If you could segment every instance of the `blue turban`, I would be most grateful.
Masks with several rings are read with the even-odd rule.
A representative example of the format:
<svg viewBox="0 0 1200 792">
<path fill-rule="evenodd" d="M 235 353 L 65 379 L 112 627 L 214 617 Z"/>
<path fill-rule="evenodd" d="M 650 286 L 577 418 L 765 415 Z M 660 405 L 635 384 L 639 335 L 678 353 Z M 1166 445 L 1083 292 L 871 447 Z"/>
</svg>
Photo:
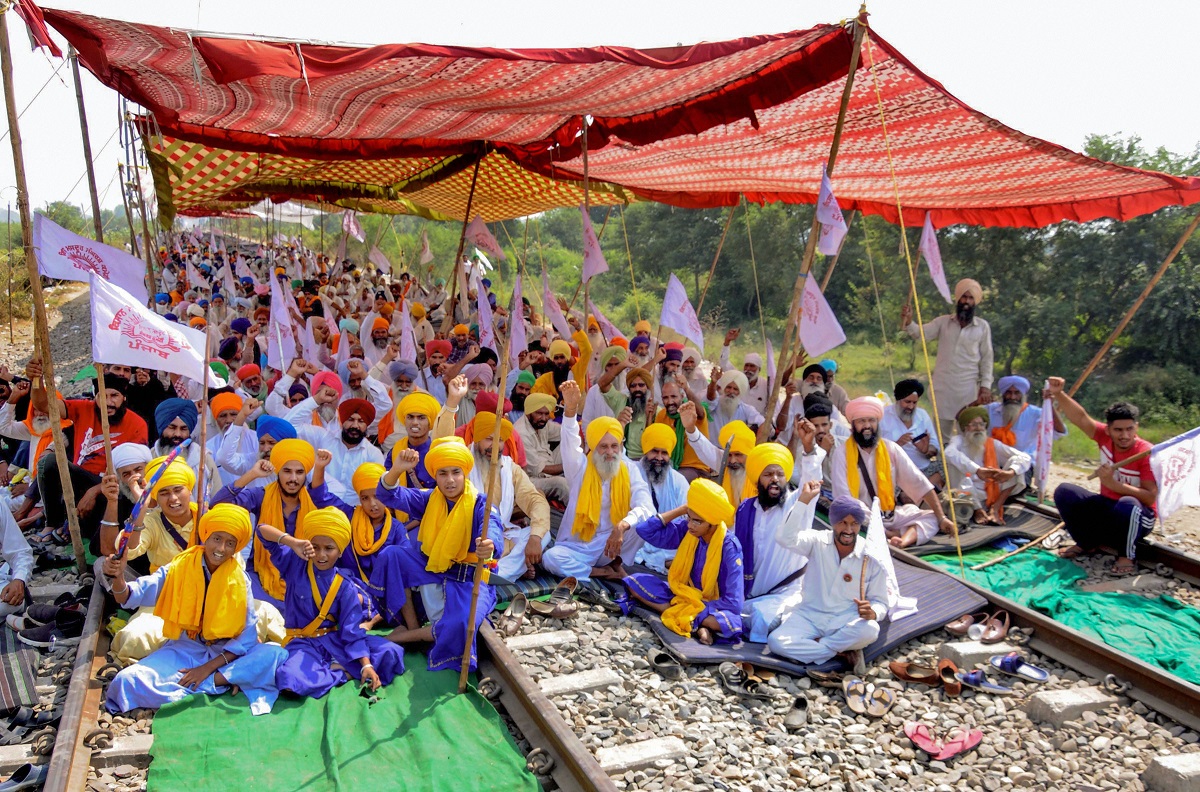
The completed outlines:
<svg viewBox="0 0 1200 792">
<path fill-rule="evenodd" d="M 208 307 L 209 301 L 205 299 L 200 299 L 197 303 L 199 307 L 204 308 Z"/>
<path fill-rule="evenodd" d="M 819 362 L 819 365 L 825 369 L 829 373 L 836 373 L 838 369 L 836 361 L 829 359 L 824 359 Z"/>
<path fill-rule="evenodd" d="M 482 278 L 481 283 L 485 288 L 490 289 L 492 283 L 490 279 L 486 278 Z"/>
<path fill-rule="evenodd" d="M 856 498 L 843 495 L 834 498 L 829 508 L 829 519 L 831 525 L 835 525 L 848 516 L 853 516 L 860 525 L 865 525 L 868 520 L 868 514 L 866 506 Z"/>
<path fill-rule="evenodd" d="M 343 318 L 338 324 L 339 330 L 346 333 L 355 334 L 359 333 L 360 326 L 358 322 L 351 318 Z"/>
<path fill-rule="evenodd" d="M 1000 378 L 998 388 L 1001 397 L 1010 388 L 1015 386 L 1023 395 L 1026 395 L 1030 389 L 1031 385 L 1030 381 L 1024 377 L 1016 375 L 1011 375 Z"/>
<path fill-rule="evenodd" d="M 237 352 L 238 341 L 236 337 L 231 336 L 222 340 L 218 347 L 218 357 L 223 360 L 231 361 Z"/>
<path fill-rule="evenodd" d="M 337 372 L 343 383 L 344 384 L 349 385 L 349 360 L 338 363 Z"/>
<path fill-rule="evenodd" d="M 162 317 L 166 320 L 170 322 L 177 322 L 178 318 L 176 314 L 172 313 L 167 313 Z"/>
<path fill-rule="evenodd" d="M 252 323 L 249 319 L 243 317 L 239 317 L 232 320 L 230 327 L 232 332 L 243 335 L 247 333 Z"/>
<path fill-rule="evenodd" d="M 276 416 L 262 415 L 257 422 L 256 432 L 259 439 L 268 436 L 274 438 L 277 442 L 284 439 L 292 439 L 297 438 L 296 430 L 290 422 Z"/>
<path fill-rule="evenodd" d="M 160 292 L 155 294 L 155 298 L 156 302 L 161 303 L 168 303 L 170 300 L 170 296 L 168 293 Z"/>
<path fill-rule="evenodd" d="M 415 381 L 419 373 L 417 367 L 412 363 L 405 361 L 395 361 L 390 364 L 388 368 L 388 374 L 393 382 L 403 375 L 408 377 L 408 379 Z"/>
<path fill-rule="evenodd" d="M 298 381 L 290 385 L 288 392 L 289 398 L 298 395 L 306 397 L 309 395 L 309 391 L 305 383 Z"/>
<path fill-rule="evenodd" d="M 164 400 L 155 410 L 154 417 L 157 430 L 160 435 L 168 425 L 176 418 L 181 418 L 190 430 L 194 430 L 198 420 L 198 411 L 196 405 L 190 400 L 178 398 Z"/>
<path fill-rule="evenodd" d="M 214 292 L 212 295 L 212 300 L 215 301 L 218 299 L 224 300 L 225 299 L 222 293 L 218 292 Z"/>
<path fill-rule="evenodd" d="M 630 350 L 636 350 L 639 345 L 644 344 L 648 346 L 650 345 L 650 338 L 643 335 L 639 335 L 630 340 L 629 346 Z"/>
<path fill-rule="evenodd" d="M 243 285 L 253 285 L 255 280 L 251 277 L 246 276 L 240 278 L 240 283 Z"/>
</svg>

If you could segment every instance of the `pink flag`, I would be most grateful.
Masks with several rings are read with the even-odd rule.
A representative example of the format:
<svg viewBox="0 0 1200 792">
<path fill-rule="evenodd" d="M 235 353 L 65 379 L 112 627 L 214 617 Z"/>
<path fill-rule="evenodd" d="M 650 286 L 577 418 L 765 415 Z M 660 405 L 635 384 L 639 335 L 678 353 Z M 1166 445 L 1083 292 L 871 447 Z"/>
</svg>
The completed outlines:
<svg viewBox="0 0 1200 792">
<path fill-rule="evenodd" d="M 344 234 L 339 240 L 335 253 L 335 257 L 334 261 L 339 264 L 346 259 L 346 254 L 347 236 Z"/>
<path fill-rule="evenodd" d="M 477 269 L 473 278 L 473 286 L 476 292 L 480 347 L 492 349 L 495 353 L 497 350 L 491 306 L 487 298 L 487 293 L 481 282 Z"/>
<path fill-rule="evenodd" d="M 421 240 L 421 248 L 419 256 L 419 262 L 422 266 L 433 261 L 434 257 L 431 251 L 430 245 L 427 232 L 427 229 L 422 229 Z"/>
<path fill-rule="evenodd" d="M 810 273 L 807 277 L 802 296 L 802 309 L 799 333 L 806 354 L 810 357 L 818 357 L 845 342 L 846 337 L 840 325 L 823 295 L 814 277 Z"/>
<path fill-rule="evenodd" d="M 239 253 L 236 258 L 235 263 L 235 270 L 238 277 L 243 278 L 248 277 L 254 280 L 254 276 L 248 265 Z"/>
<path fill-rule="evenodd" d="M 93 274 L 90 279 L 91 323 L 93 358 L 97 362 L 166 371 L 194 379 L 205 367 L 204 345 L 206 333 L 165 320 L 122 289 L 99 276 Z M 210 387 L 223 387 L 226 383 L 207 368 Z"/>
<path fill-rule="evenodd" d="M 51 278 L 85 282 L 94 274 L 126 291 L 144 305 L 148 302 L 148 293 L 144 277 L 146 269 L 145 262 L 123 251 L 70 232 L 40 214 L 34 214 L 33 241 L 39 272 Z"/>
<path fill-rule="evenodd" d="M 522 288 L 521 277 L 519 273 L 515 279 L 509 321 L 510 332 L 509 343 L 510 353 L 509 357 L 510 363 L 514 370 L 517 367 L 520 353 L 526 350 L 528 345 L 523 307 Z"/>
<path fill-rule="evenodd" d="M 607 272 L 609 268 L 601 249 L 589 215 L 581 204 L 581 210 L 583 225 L 583 241 L 584 247 L 582 271 L 582 282 L 587 283 L 594 276 Z"/>
<path fill-rule="evenodd" d="M 699 350 L 703 351 L 704 345 L 703 330 L 694 309 L 687 296 L 686 289 L 675 275 L 671 272 L 664 298 L 660 320 L 661 325 L 672 329 L 694 342 Z"/>
<path fill-rule="evenodd" d="M 364 232 L 353 210 L 347 210 L 343 215 L 343 231 L 347 234 L 354 237 L 358 242 L 364 242 L 365 238 Z"/>
<path fill-rule="evenodd" d="M 596 319 L 604 335 L 611 345 L 613 339 L 619 337 L 623 337 L 621 331 L 605 317 L 591 300 L 589 300 L 589 306 L 592 314 Z"/>
<path fill-rule="evenodd" d="M 550 320 L 552 325 L 562 338 L 569 339 L 572 334 L 571 328 L 562 312 L 557 300 L 550 288 L 546 272 L 543 268 L 542 276 L 543 290 L 543 309 L 546 315 Z"/>
<path fill-rule="evenodd" d="M 467 227 L 465 233 L 465 238 L 467 242 L 484 251 L 497 257 L 503 261 L 506 257 L 499 244 L 487 227 L 480 215 L 476 215 Z"/>
<path fill-rule="evenodd" d="M 1039 490 L 1044 494 L 1045 485 L 1049 475 L 1052 456 L 1052 448 L 1054 439 L 1053 400 L 1047 396 L 1043 401 L 1041 419 L 1039 423 L 1036 451 L 1035 471 L 1039 484 Z M 1048 382 L 1045 382 L 1043 392 L 1048 394 Z"/>
<path fill-rule="evenodd" d="M 848 231 L 842 212 L 832 191 L 831 183 L 823 168 L 821 184 L 816 211 L 817 218 L 821 224 L 820 234 L 817 245 L 818 251 L 825 255 L 835 255 L 838 251 L 842 241 Z"/>
<path fill-rule="evenodd" d="M 376 246 L 372 246 L 368 255 L 368 260 L 375 265 L 386 274 L 390 274 L 392 270 L 392 264 L 382 252 Z"/>
<path fill-rule="evenodd" d="M 409 300 L 403 300 L 401 306 L 401 338 L 399 359 L 406 362 L 415 363 L 417 358 L 417 350 L 415 336 L 411 318 Z"/>
<path fill-rule="evenodd" d="M 929 266 L 932 278 L 939 292 L 948 303 L 953 303 L 950 291 L 948 287 L 935 229 L 932 223 L 931 212 L 926 212 L 923 230 L 918 249 L 919 255 L 924 257 Z"/>
<path fill-rule="evenodd" d="M 268 365 L 280 371 L 286 371 L 291 362 L 297 355 L 297 349 L 288 300 L 290 296 L 282 286 L 278 277 L 270 277 L 271 302 L 268 335 Z"/>
</svg>

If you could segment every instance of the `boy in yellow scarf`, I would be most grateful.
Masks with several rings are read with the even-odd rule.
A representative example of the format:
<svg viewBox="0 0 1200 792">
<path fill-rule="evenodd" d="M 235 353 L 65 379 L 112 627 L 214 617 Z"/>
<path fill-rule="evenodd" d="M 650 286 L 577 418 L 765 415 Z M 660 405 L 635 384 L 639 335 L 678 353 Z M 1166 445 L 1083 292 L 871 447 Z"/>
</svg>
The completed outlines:
<svg viewBox="0 0 1200 792">
<path fill-rule="evenodd" d="M 477 491 L 468 478 L 475 458 L 461 438 L 455 436 L 435 439 L 423 460 L 427 471 L 437 482 L 432 490 L 397 485 L 400 477 L 414 469 L 420 458 L 416 449 L 399 450 L 390 469 L 379 482 L 376 497 L 386 507 L 401 510 L 420 523 L 416 542 L 383 548 L 377 555 L 376 565 L 390 566 L 389 579 L 402 579 L 406 587 L 434 584 L 442 586 L 446 603 L 440 616 L 431 615 L 433 625 L 417 629 L 397 628 L 387 638 L 397 643 L 434 641 L 428 657 L 428 670 L 459 669 L 463 658 L 475 560 L 492 558 L 497 543 L 503 541 L 503 528 L 495 511 L 485 518 L 486 493 Z M 496 606 L 495 588 L 485 583 L 480 588 L 475 620 L 477 627 Z M 475 645 L 471 646 L 471 669 L 476 665 Z"/>
<path fill-rule="evenodd" d="M 739 640 L 742 627 L 743 579 L 741 547 L 730 525 L 735 511 L 722 487 L 709 479 L 696 479 L 689 487 L 686 505 L 649 519 L 635 526 L 638 534 L 649 543 L 662 548 L 678 548 L 666 582 L 651 574 L 636 574 L 626 577 L 623 582 L 632 597 L 660 614 L 664 624 L 673 631 L 684 636 L 694 635 L 702 644 Z"/>
<path fill-rule="evenodd" d="M 106 705 L 110 712 L 121 712 L 141 707 L 154 709 L 196 693 L 219 694 L 229 691 L 245 693 L 256 716 L 270 711 L 279 693 L 274 682 L 277 668 L 287 657 L 287 651 L 276 645 L 258 643 L 254 605 L 249 582 L 239 555 L 251 537 L 250 515 L 244 508 L 224 503 L 209 509 L 196 527 L 199 544 L 190 547 L 154 573 L 126 583 L 124 576 L 126 559 L 108 556 L 101 566 L 118 603 L 129 610 L 151 605 L 164 623 L 165 644 L 139 662 L 120 671 L 108 687 Z"/>
</svg>

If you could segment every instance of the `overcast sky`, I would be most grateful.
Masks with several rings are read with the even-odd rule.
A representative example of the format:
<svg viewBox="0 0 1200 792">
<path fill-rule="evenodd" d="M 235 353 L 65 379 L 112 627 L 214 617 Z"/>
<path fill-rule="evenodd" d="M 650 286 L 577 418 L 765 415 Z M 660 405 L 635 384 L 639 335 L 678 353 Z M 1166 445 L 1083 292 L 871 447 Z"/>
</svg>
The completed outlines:
<svg viewBox="0 0 1200 792">
<path fill-rule="evenodd" d="M 1139 135 L 1147 146 L 1189 153 L 1200 141 L 1200 111 L 1183 54 L 1200 26 L 1200 3 L 1193 0 L 994 1 L 986 4 L 967 0 L 876 0 L 870 6 L 872 28 L 961 100 L 1023 132 L 1078 150 L 1090 133 Z M 54 0 L 47 5 L 166 26 L 367 44 L 399 42 L 517 47 L 616 45 L 649 47 L 719 40 L 805 28 L 855 15 L 857 2 L 774 0 L 607 0 L 600 2 L 462 0 L 440 3 L 419 2 L 272 0 Z M 45 89 L 20 119 L 32 205 L 65 198 L 78 205 L 88 202 L 81 143 L 69 66 L 52 75 L 61 62 L 29 51 L 23 23 L 9 13 L 18 108 L 25 108 L 44 84 Z M 83 79 L 99 188 L 105 208 L 121 204 L 115 181 L 119 150 L 116 136 L 117 95 L 84 71 Z M 9 143 L 0 146 L 0 205 L 16 199 Z"/>
</svg>

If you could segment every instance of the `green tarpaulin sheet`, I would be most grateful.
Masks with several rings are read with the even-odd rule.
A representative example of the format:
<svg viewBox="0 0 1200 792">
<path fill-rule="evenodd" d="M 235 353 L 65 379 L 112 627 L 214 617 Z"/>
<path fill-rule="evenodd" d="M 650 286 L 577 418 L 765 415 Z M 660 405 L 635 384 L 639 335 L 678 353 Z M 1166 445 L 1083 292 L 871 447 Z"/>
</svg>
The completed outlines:
<svg viewBox="0 0 1200 792">
<path fill-rule="evenodd" d="M 1003 551 L 989 549 L 964 553 L 968 580 L 1051 617 L 1055 620 L 1194 684 L 1200 684 L 1200 611 L 1166 595 L 1150 597 L 1124 592 L 1084 592 L 1076 587 L 1075 582 L 1086 577 L 1085 571 L 1075 563 L 1039 549 L 1034 549 L 982 570 L 971 571 L 970 566 L 1002 555 Z M 960 574 L 957 557 L 933 556 L 925 559 L 956 576 Z"/>
<path fill-rule="evenodd" d="M 541 790 L 495 709 L 474 690 L 457 696 L 457 672 L 427 672 L 423 655 L 406 654 L 407 671 L 381 691 L 380 700 L 371 706 L 358 692 L 352 680 L 323 698 L 302 700 L 282 695 L 271 714 L 256 717 L 251 714 L 244 698 L 195 696 L 163 708 L 154 719 L 148 789 L 157 792 L 228 792 L 232 790 L 305 790 L 309 792 L 379 790 L 462 792 L 466 790 Z"/>
</svg>

